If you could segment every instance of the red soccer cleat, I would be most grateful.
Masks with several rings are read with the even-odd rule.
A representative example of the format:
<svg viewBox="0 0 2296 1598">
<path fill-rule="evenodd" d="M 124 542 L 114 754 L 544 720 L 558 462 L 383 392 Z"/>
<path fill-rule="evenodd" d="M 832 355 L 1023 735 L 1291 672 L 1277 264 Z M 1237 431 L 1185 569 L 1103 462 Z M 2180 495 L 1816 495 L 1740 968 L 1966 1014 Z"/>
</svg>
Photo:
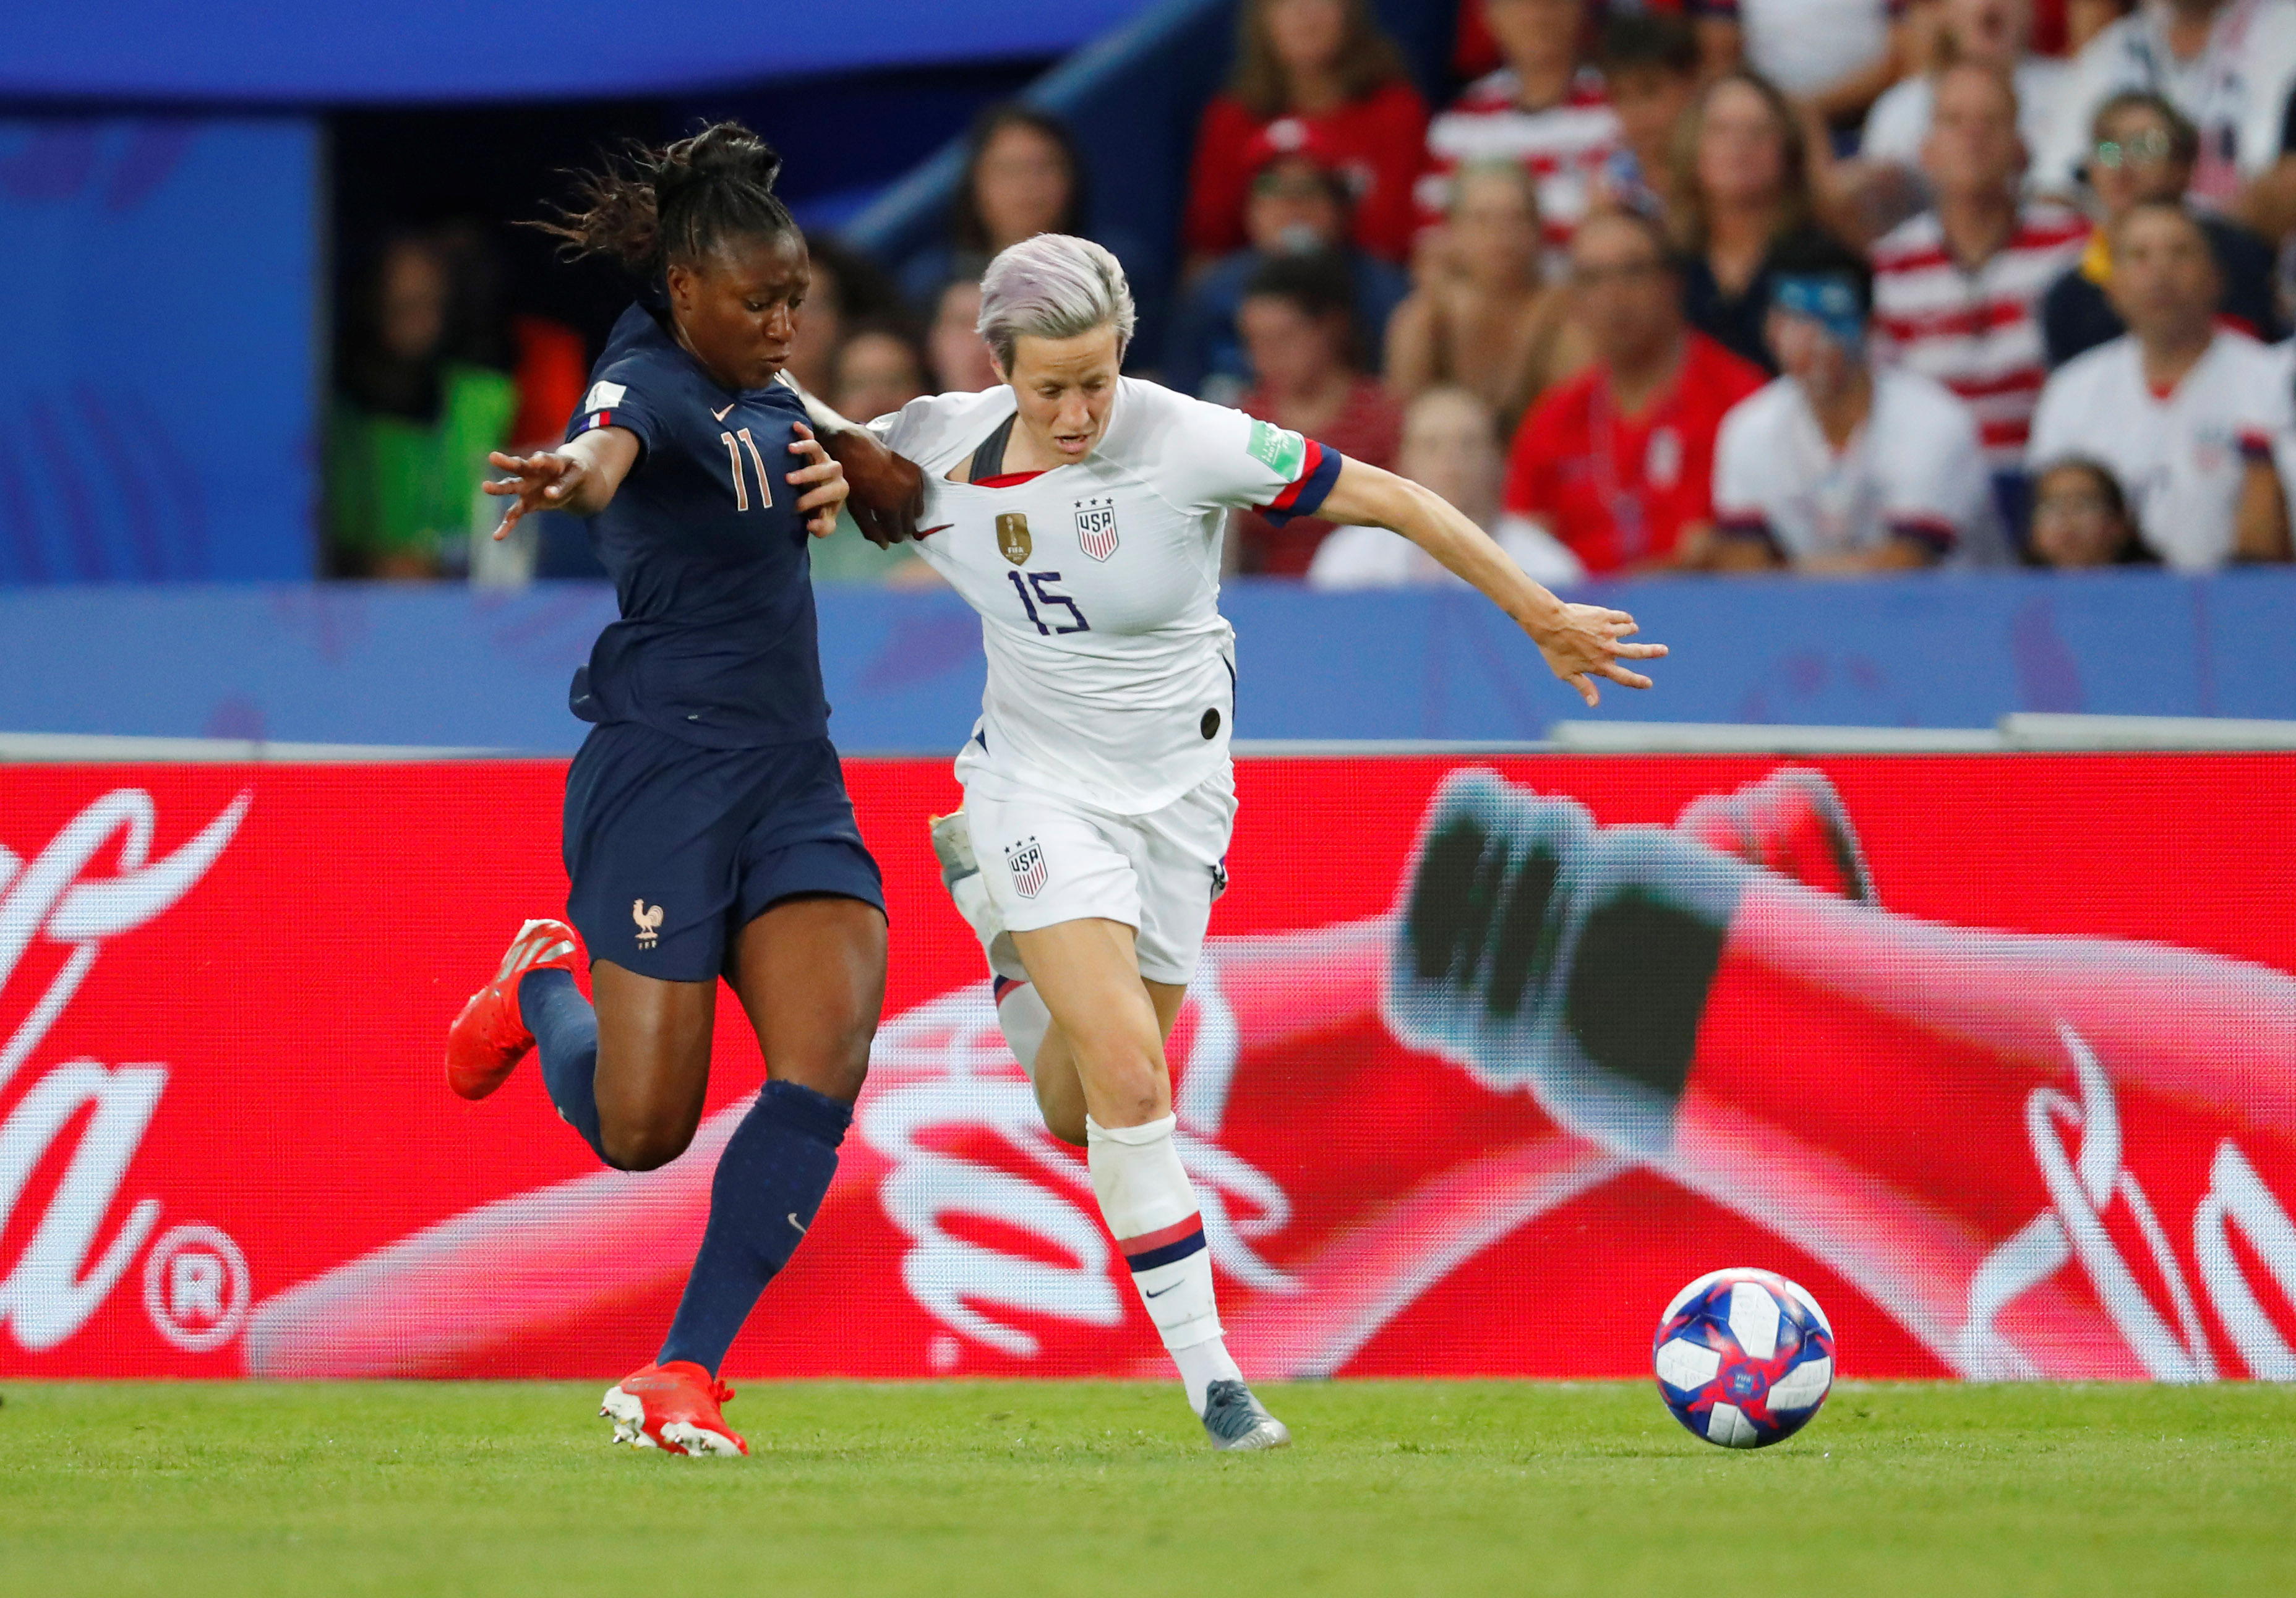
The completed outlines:
<svg viewBox="0 0 2296 1598">
<path fill-rule="evenodd" d="M 456 1095 L 473 1102 L 494 1093 L 534 1045 L 535 1038 L 523 1022 L 517 996 L 517 983 L 528 971 L 544 968 L 575 969 L 578 944 L 573 930 L 562 922 L 544 919 L 525 922 L 504 958 L 496 978 L 473 994 L 449 1028 L 445 1058 L 447 1083 Z"/>
<path fill-rule="evenodd" d="M 725 1422 L 719 1407 L 734 1396 L 733 1389 L 715 1380 L 696 1363 L 677 1361 L 645 1366 L 604 1393 L 600 1414 L 614 1422 L 613 1441 L 680 1455 L 747 1455 L 747 1443 Z"/>
</svg>

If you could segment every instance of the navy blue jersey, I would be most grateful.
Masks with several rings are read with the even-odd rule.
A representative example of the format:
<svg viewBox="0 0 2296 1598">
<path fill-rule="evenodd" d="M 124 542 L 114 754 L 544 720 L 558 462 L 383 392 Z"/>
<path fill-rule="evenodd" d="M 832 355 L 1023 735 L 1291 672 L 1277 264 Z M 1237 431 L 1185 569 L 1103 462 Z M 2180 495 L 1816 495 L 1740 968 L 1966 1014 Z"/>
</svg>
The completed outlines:
<svg viewBox="0 0 2296 1598">
<path fill-rule="evenodd" d="M 570 692 L 573 712 L 586 722 L 636 722 L 701 747 L 740 750 L 824 737 L 829 716 L 821 678 L 807 534 L 787 473 L 805 463 L 789 453 L 795 424 L 807 420 L 800 400 L 783 384 L 735 393 L 723 389 L 642 304 L 621 316 L 593 371 L 591 387 L 568 428 L 568 439 L 599 427 L 620 427 L 636 436 L 642 453 L 609 506 L 589 520 L 594 546 L 617 588 L 620 619 L 605 628 Z"/>
</svg>

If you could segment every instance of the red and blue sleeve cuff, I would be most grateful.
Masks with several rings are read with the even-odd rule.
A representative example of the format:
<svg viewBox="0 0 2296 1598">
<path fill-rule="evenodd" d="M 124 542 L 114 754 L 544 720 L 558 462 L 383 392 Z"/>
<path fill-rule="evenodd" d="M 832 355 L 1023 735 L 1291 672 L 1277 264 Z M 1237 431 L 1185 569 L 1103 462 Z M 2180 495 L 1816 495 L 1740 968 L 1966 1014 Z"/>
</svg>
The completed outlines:
<svg viewBox="0 0 2296 1598">
<path fill-rule="evenodd" d="M 1958 532 L 1952 523 L 1940 518 L 1913 516 L 1892 518 L 1889 523 L 1889 530 L 1893 537 L 1913 542 L 1924 547 L 1935 557 L 1940 558 L 1951 553 L 1958 541 Z"/>
<path fill-rule="evenodd" d="M 2272 463 L 2274 457 L 2273 444 L 2269 436 L 2261 432 L 2243 430 L 2238 435 L 2238 447 L 2243 456 L 2251 463 Z"/>
<path fill-rule="evenodd" d="M 1346 457 L 1310 439 L 1305 441 L 1305 468 L 1300 475 L 1270 503 L 1256 508 L 1274 525 L 1280 527 L 1299 517 L 1313 516 L 1323 505 L 1334 487 Z"/>
</svg>

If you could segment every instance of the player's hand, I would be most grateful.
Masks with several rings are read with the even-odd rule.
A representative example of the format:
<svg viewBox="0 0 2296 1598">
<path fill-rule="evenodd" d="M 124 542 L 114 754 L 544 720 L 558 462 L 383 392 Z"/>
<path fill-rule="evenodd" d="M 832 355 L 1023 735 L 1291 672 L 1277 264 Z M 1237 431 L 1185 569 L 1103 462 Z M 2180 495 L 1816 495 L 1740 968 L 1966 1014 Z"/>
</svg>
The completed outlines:
<svg viewBox="0 0 2296 1598">
<path fill-rule="evenodd" d="M 795 425 L 796 438 L 789 447 L 790 452 L 806 458 L 809 463 L 785 475 L 787 482 L 797 486 L 813 485 L 798 501 L 796 508 L 806 514 L 807 529 L 814 537 L 827 537 L 835 531 L 840 507 L 847 503 L 850 491 L 841 463 L 832 457 L 807 423 L 800 422 Z"/>
<path fill-rule="evenodd" d="M 891 451 L 867 431 L 855 430 L 832 433 L 825 442 L 828 452 L 844 466 L 852 488 L 849 508 L 864 536 L 882 549 L 915 537 L 917 520 L 923 508 L 924 477 L 919 466 Z"/>
<path fill-rule="evenodd" d="M 485 494 L 513 498 L 492 537 L 498 541 L 506 537 L 514 525 L 530 511 L 571 508 L 576 494 L 587 479 L 588 468 L 581 460 L 550 450 L 522 457 L 495 451 L 488 456 L 490 466 L 512 475 L 483 483 Z"/>
<path fill-rule="evenodd" d="M 1599 703 L 1599 692 L 1593 679 L 1600 676 L 1628 687 L 1648 689 L 1652 680 L 1621 663 L 1629 660 L 1656 660 L 1668 654 L 1666 645 L 1625 642 L 1640 629 L 1629 613 L 1592 605 L 1566 604 L 1554 626 L 1531 634 L 1554 674 L 1578 690 L 1590 708 Z"/>
</svg>

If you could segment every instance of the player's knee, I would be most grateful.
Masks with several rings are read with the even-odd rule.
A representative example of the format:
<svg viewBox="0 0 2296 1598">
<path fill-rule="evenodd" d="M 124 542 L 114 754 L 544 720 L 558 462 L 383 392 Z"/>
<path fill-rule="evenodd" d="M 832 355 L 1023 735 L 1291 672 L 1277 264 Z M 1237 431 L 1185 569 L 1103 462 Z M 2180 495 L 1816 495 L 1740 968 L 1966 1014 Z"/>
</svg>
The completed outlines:
<svg viewBox="0 0 2296 1598">
<path fill-rule="evenodd" d="M 1057 1102 L 1040 1086 L 1037 1090 L 1037 1102 L 1047 1131 L 1059 1141 L 1078 1147 L 1087 1146 L 1086 1110 L 1080 1099 L 1070 1102 Z"/>
<path fill-rule="evenodd" d="M 602 1120 L 601 1139 L 608 1162 L 617 1169 L 634 1172 L 653 1171 L 673 1161 L 689 1147 L 695 1129 L 692 1127 L 663 1120 L 644 1119 L 621 1125 Z"/>
</svg>

